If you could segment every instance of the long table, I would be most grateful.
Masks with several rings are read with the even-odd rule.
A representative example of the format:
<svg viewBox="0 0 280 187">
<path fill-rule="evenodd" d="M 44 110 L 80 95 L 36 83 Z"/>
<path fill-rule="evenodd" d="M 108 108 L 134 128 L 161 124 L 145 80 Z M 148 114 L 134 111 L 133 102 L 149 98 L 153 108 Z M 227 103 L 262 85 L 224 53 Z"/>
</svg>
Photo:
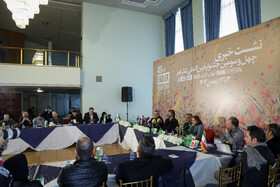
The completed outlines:
<svg viewBox="0 0 280 187">
<path fill-rule="evenodd" d="M 110 123 L 106 124 L 93 124 L 89 125 L 87 124 L 83 124 L 75 126 L 52 127 L 44 128 L 27 128 L 21 130 L 21 137 L 17 139 L 10 140 L 8 144 L 8 148 L 3 153 L 3 155 L 16 154 L 23 152 L 28 148 L 38 151 L 49 150 L 62 149 L 70 146 L 74 144 L 79 138 L 87 136 L 93 141 L 95 145 L 111 144 L 117 142 L 119 135 L 119 128 L 118 124 Z"/>
<path fill-rule="evenodd" d="M 229 163 L 232 157 L 230 155 L 222 154 L 205 154 L 199 149 L 195 150 L 173 144 L 159 139 L 156 135 L 149 133 L 144 133 L 135 129 L 117 124 L 109 123 L 111 124 L 102 124 L 84 125 L 37 129 L 22 129 L 22 134 L 21 138 L 9 141 L 8 149 L 4 151 L 4 154 L 14 154 L 22 152 L 28 148 L 38 151 L 47 150 L 62 149 L 70 146 L 82 137 L 87 136 L 97 145 L 110 144 L 117 142 L 124 148 L 136 152 L 139 141 L 146 135 L 153 136 L 156 145 L 156 149 L 164 149 L 176 151 L 184 151 L 190 154 L 192 152 L 196 154 L 195 160 L 192 165 L 188 165 L 193 179 L 196 186 L 202 186 L 208 183 L 217 183 L 217 181 L 214 177 L 214 172 L 218 170 L 222 166 L 226 167 Z M 182 171 L 184 175 L 185 171 Z"/>
</svg>

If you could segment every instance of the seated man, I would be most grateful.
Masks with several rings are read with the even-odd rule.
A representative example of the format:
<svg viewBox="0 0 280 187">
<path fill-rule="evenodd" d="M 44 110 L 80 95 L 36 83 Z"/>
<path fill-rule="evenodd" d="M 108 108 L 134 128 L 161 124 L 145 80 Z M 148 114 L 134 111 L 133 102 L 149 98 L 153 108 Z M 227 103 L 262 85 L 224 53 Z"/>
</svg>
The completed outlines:
<svg viewBox="0 0 280 187">
<path fill-rule="evenodd" d="M 1 156 L 3 151 L 7 148 L 8 140 L 5 140 L 3 136 L 4 136 L 3 132 L 4 131 L 0 130 L 0 186 L 3 187 L 10 187 L 12 182 L 12 176 L 10 172 L 7 168 L 4 168 L 2 158 Z"/>
<path fill-rule="evenodd" d="M 142 140 L 141 140 L 139 144 L 136 152 L 137 158 L 131 161 L 124 162 L 119 164 L 118 172 L 115 179 L 118 184 L 120 179 L 124 182 L 130 182 L 144 180 L 149 179 L 152 174 L 153 177 L 153 186 L 157 186 L 158 182 L 158 178 L 165 172 L 170 171 L 172 168 L 172 161 L 167 159 L 163 159 L 159 156 L 153 156 L 154 151 L 155 149 L 155 145 L 153 137 L 149 136 L 144 136 Z"/>
<path fill-rule="evenodd" d="M 46 109 L 42 112 L 43 118 L 49 122 L 50 122 L 50 120 L 52 117 L 52 111 L 50 106 L 47 106 L 47 108 L 44 108 Z"/>
<path fill-rule="evenodd" d="M 43 114 L 39 114 L 39 116 L 33 119 L 33 128 L 40 127 L 42 127 L 44 125 L 45 119 L 43 118 Z"/>
<path fill-rule="evenodd" d="M 83 122 L 82 118 L 80 114 L 78 114 L 78 113 L 75 109 L 75 112 L 74 110 L 70 116 L 70 122 L 74 124 L 82 124 Z"/>
<path fill-rule="evenodd" d="M 168 111 L 168 117 L 165 121 L 165 124 L 163 126 L 163 130 L 165 130 L 170 133 L 170 132 L 175 131 L 175 128 L 178 127 L 179 127 L 179 125 L 177 119 L 175 117 L 175 111 L 171 109 L 171 110 Z"/>
<path fill-rule="evenodd" d="M 269 165 L 274 165 L 275 161 L 274 154 L 270 151 L 265 142 L 265 135 L 264 131 L 260 128 L 255 126 L 249 126 L 247 129 L 245 136 L 245 142 L 248 147 L 244 151 L 241 156 L 242 167 L 241 186 L 263 187 L 267 185 L 267 183 L 268 169 Z"/>
<path fill-rule="evenodd" d="M 276 159 L 278 154 L 280 154 L 280 126 L 277 124 L 272 124 L 268 125 L 268 128 L 266 132 L 266 136 L 267 142 L 266 142 L 268 147 L 272 152 L 274 155 L 275 159 Z"/>
<path fill-rule="evenodd" d="M 56 111 L 53 111 L 52 114 L 52 119 L 51 117 L 50 122 L 54 123 L 56 126 L 58 124 L 63 125 L 63 119 L 62 118 L 58 116 Z"/>
<path fill-rule="evenodd" d="M 98 114 L 94 112 L 94 108 L 92 107 L 90 107 L 89 110 L 89 112 L 85 113 L 84 118 L 85 123 L 98 123 L 99 119 L 98 115 L 96 115 Z"/>
<path fill-rule="evenodd" d="M 107 177 L 108 173 L 107 167 L 104 162 L 100 162 L 95 159 L 94 160 L 93 154 L 94 156 L 94 148 L 93 143 L 88 137 L 84 137 L 80 139 L 79 139 L 76 144 L 76 160 L 73 165 L 68 166 L 63 168 L 60 174 L 59 174 L 57 182 L 59 186 L 73 186 L 71 187 L 78 186 L 76 187 L 83 186 L 101 186 L 103 181 L 107 181 Z"/>
<path fill-rule="evenodd" d="M 193 115 L 189 113 L 187 113 L 186 116 L 186 122 L 185 122 L 183 127 L 184 135 L 188 135 L 189 133 L 189 129 L 192 125 L 192 121 Z"/>
<path fill-rule="evenodd" d="M 244 134 L 242 130 L 238 127 L 239 125 L 239 120 L 235 117 L 230 117 L 227 121 L 226 128 L 225 132 L 221 134 L 221 136 L 220 137 L 222 142 L 228 144 L 232 145 L 235 144 L 237 149 L 242 149 L 243 145 L 244 138 Z"/>
<path fill-rule="evenodd" d="M 161 116 L 160 115 L 159 111 L 157 110 L 155 110 L 154 113 L 153 118 L 150 118 L 152 119 L 148 122 L 154 126 L 152 127 L 159 129 L 157 130 L 161 129 L 159 128 L 162 127 L 163 124 L 163 120 Z"/>
<path fill-rule="evenodd" d="M 19 186 L 28 187 L 42 187 L 42 185 L 40 181 L 36 180 L 30 181 L 28 178 L 28 172 L 29 174 L 27 159 L 25 155 L 21 153 L 21 154 L 16 155 L 9 158 L 4 162 L 4 167 L 9 170 L 9 171 L 12 175 L 13 179 L 12 186 L 15 187 L 21 187 Z"/>
<path fill-rule="evenodd" d="M 19 120 L 19 122 L 21 126 L 20 129 L 22 127 L 26 128 L 27 127 L 31 127 L 32 125 L 32 120 L 29 116 L 28 112 L 27 111 L 23 111 L 22 116 Z"/>
<path fill-rule="evenodd" d="M 11 120 L 9 114 L 5 114 L 4 117 L 5 118 L 1 121 L 0 122 L 1 128 L 3 123 L 5 124 L 5 128 L 7 129 L 8 127 L 13 128 L 18 127 L 18 123 L 16 123 L 12 118 Z"/>
</svg>

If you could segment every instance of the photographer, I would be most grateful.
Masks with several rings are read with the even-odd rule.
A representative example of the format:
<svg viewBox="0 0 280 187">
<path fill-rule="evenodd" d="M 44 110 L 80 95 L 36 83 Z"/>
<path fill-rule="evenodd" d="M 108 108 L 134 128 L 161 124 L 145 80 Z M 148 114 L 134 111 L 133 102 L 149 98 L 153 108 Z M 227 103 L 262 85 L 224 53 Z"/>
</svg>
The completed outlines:
<svg viewBox="0 0 280 187">
<path fill-rule="evenodd" d="M 0 130 L 0 150 L 1 148 L 0 153 L 0 186 L 2 187 L 11 186 L 12 181 L 12 177 L 10 173 L 7 169 L 4 168 L 2 158 L 2 152 L 7 148 L 8 140 L 5 140 L 3 136 L 4 136 L 3 132 L 4 131 Z"/>
<path fill-rule="evenodd" d="M 32 126 L 32 120 L 29 116 L 28 112 L 27 111 L 23 111 L 22 115 L 23 113 L 23 115 L 19 120 L 20 125 L 23 126 L 25 127 L 23 128 L 30 127 Z"/>
</svg>

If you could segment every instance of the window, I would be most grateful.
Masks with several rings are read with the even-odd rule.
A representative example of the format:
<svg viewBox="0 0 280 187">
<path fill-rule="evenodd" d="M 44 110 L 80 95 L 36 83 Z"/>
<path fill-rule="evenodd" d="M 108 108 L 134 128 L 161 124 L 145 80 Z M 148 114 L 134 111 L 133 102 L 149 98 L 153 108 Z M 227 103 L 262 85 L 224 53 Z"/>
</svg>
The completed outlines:
<svg viewBox="0 0 280 187">
<path fill-rule="evenodd" d="M 220 26 L 220 34 L 219 32 L 220 37 L 222 37 L 233 33 L 239 31 L 238 26 L 236 13 L 235 4 L 234 0 L 221 0 L 221 9 Z"/>
<path fill-rule="evenodd" d="M 175 53 L 178 53 L 184 50 L 183 37 L 182 31 L 181 16 L 180 8 L 178 8 L 178 10 L 176 14 L 175 21 L 176 19 L 175 26 Z"/>
</svg>

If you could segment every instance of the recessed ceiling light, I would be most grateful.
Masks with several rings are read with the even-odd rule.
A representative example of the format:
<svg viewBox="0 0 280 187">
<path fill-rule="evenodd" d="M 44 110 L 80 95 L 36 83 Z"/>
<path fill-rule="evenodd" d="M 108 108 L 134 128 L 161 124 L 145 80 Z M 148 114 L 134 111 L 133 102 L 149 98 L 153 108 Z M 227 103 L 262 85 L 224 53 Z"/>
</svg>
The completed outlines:
<svg viewBox="0 0 280 187">
<path fill-rule="evenodd" d="M 39 88 L 38 87 L 37 92 L 40 93 L 44 92 L 44 90 L 43 90 Z"/>
</svg>

